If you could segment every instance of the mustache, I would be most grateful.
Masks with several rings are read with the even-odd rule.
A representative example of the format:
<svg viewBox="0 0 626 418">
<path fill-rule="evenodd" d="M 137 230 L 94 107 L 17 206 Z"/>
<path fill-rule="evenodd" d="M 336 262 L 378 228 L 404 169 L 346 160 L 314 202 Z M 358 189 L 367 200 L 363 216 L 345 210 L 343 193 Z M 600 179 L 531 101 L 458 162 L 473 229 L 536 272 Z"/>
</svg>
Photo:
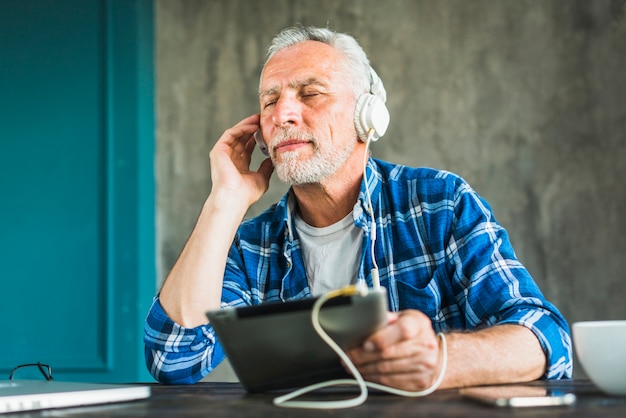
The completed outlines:
<svg viewBox="0 0 626 418">
<path fill-rule="evenodd" d="M 276 146 L 284 142 L 292 139 L 310 141 L 316 146 L 318 141 L 312 133 L 304 131 L 291 127 L 281 128 L 279 132 L 275 135 L 272 142 Z"/>
</svg>

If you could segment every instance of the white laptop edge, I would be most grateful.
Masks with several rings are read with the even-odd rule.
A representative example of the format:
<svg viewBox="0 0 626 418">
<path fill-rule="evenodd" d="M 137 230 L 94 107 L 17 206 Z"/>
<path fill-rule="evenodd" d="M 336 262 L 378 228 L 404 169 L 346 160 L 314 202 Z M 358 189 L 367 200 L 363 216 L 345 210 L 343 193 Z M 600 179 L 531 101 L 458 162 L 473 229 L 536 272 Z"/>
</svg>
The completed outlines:
<svg viewBox="0 0 626 418">
<path fill-rule="evenodd" d="M 130 401 L 147 398 L 151 393 L 150 387 L 145 385 L 81 383 L 77 382 L 46 381 L 30 380 L 12 380 L 0 382 L 0 414 L 47 409 L 72 407 Z"/>
</svg>

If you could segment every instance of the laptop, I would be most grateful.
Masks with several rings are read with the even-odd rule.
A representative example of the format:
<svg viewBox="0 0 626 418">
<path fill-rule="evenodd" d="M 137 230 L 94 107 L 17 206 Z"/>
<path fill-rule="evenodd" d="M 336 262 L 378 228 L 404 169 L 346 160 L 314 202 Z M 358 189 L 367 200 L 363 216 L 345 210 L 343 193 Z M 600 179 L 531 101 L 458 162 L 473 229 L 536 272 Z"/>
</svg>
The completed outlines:
<svg viewBox="0 0 626 418">
<path fill-rule="evenodd" d="M 338 356 L 317 334 L 311 322 L 311 313 L 316 297 L 294 301 L 265 303 L 258 305 L 242 307 L 230 307 L 208 312 L 207 316 L 240 382 L 248 392 L 264 392 L 302 387 L 323 381 L 350 377 L 341 364 Z M 320 312 L 320 323 L 324 329 L 342 349 L 347 350 L 358 346 L 370 335 L 385 324 L 387 319 L 387 297 L 385 289 L 380 290 L 368 289 L 367 293 L 333 298 L 325 303 Z"/>
<path fill-rule="evenodd" d="M 150 386 L 132 385 L 103 384 L 37 380 L 7 380 L 0 382 L 0 414 L 7 413 L 79 406 L 136 400 L 150 397 Z"/>
</svg>

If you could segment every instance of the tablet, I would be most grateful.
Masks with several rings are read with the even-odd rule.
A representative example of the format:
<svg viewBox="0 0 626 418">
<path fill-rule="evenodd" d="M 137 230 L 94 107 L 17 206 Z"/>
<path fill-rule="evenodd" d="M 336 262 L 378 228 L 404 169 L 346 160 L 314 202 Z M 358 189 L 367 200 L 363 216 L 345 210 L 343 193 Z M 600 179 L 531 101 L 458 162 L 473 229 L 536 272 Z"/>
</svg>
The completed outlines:
<svg viewBox="0 0 626 418">
<path fill-rule="evenodd" d="M 223 308 L 206 314 L 238 378 L 248 392 L 262 392 L 295 388 L 332 379 L 350 377 L 340 363 L 338 355 L 316 334 L 311 322 L 311 313 L 316 297 L 294 301 L 265 303 L 253 306 Z M 385 289 L 370 289 L 360 294 L 336 297 L 326 302 L 320 312 L 320 325 L 345 351 L 358 346 L 370 335 L 386 323 L 387 313 L 387 297 Z"/>
</svg>

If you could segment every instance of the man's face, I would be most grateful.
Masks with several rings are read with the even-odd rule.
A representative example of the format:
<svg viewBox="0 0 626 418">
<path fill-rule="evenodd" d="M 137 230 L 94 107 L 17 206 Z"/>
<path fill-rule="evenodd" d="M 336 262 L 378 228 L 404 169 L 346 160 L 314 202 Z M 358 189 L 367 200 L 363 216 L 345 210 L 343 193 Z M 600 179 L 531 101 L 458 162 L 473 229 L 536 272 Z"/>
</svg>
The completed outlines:
<svg viewBox="0 0 626 418">
<path fill-rule="evenodd" d="M 277 175 L 284 182 L 295 185 L 302 184 L 319 183 L 336 172 L 353 152 L 358 139 L 354 125 L 354 112 L 356 100 L 351 89 L 345 58 L 334 48 L 321 42 L 307 41 L 277 52 L 267 64 L 262 75 L 260 93 L 261 125 Z"/>
</svg>

